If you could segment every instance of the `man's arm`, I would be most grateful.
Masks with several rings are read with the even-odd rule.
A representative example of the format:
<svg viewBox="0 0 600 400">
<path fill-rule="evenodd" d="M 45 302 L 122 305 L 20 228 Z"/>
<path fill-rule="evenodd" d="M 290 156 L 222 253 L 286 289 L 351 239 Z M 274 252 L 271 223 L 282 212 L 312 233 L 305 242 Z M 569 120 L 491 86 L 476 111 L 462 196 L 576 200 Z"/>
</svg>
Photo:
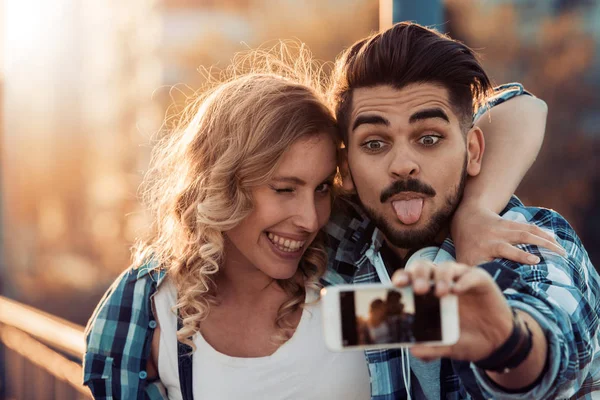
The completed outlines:
<svg viewBox="0 0 600 400">
<path fill-rule="evenodd" d="M 507 260 L 497 260 L 494 271 L 484 268 L 474 268 L 463 264 L 451 263 L 436 265 L 424 262 L 410 269 L 396 271 L 392 280 L 399 286 L 413 285 L 414 293 L 423 293 L 429 290 L 431 277 L 435 282 L 436 295 L 441 296 L 451 292 L 459 297 L 461 335 L 458 342 L 451 346 L 416 346 L 411 349 L 413 355 L 425 359 L 444 357 L 475 362 L 488 362 L 490 355 L 502 359 L 501 355 L 495 354 L 506 342 L 511 333 L 513 325 L 511 307 L 522 321 L 526 321 L 533 334 L 533 345 L 528 357 L 515 366 L 507 363 L 512 369 L 505 374 L 497 374 L 471 365 L 485 398 L 522 399 L 570 398 L 575 395 L 579 398 L 600 387 L 600 277 L 591 263 L 578 237 L 566 221 L 555 212 L 545 209 L 524 207 L 515 200 L 504 217 L 537 224 L 541 228 L 552 231 L 567 252 L 565 256 L 534 246 L 520 246 L 541 257 L 541 262 L 535 266 L 520 264 Z"/>
<path fill-rule="evenodd" d="M 431 277 L 433 277 L 435 295 L 442 297 L 451 293 L 458 297 L 460 318 L 460 338 L 456 344 L 449 346 L 439 346 L 417 345 L 411 349 L 412 355 L 427 360 L 442 357 L 473 362 L 483 360 L 498 351 L 504 352 L 503 348 L 516 327 L 523 326 L 520 318 L 528 323 L 533 334 L 532 346 L 527 358 L 506 374 L 480 372 L 480 375 L 488 373 L 487 379 L 507 389 L 519 390 L 533 384 L 542 373 L 546 360 L 548 343 L 541 328 L 535 320 L 526 313 L 519 311 L 517 319 L 513 320 L 511 308 L 490 274 L 482 269 L 451 262 L 437 265 L 429 262 L 422 262 L 413 264 L 410 270 L 397 270 L 393 277 L 393 282 L 399 286 L 412 285 L 415 294 L 425 294 L 431 289 Z M 520 337 L 519 343 L 526 339 Z M 503 359 L 509 355 L 502 354 Z M 521 335 L 526 331 L 521 329 Z"/>
<path fill-rule="evenodd" d="M 506 373 L 498 373 L 486 371 L 489 378 L 498 385 L 503 388 L 510 390 L 523 391 L 523 389 L 534 384 L 543 372 L 546 363 L 548 352 L 548 344 L 542 328 L 538 323 L 536 319 L 526 312 L 518 310 L 516 312 L 519 318 L 526 323 L 531 332 L 532 340 L 532 347 L 530 353 L 520 365 Z"/>
<path fill-rule="evenodd" d="M 594 366 L 600 363 L 599 331 L 600 289 L 600 279 L 575 232 L 560 215 L 550 210 L 514 206 L 504 217 L 530 221 L 545 229 L 552 230 L 568 253 L 567 257 L 533 246 L 520 246 L 526 250 L 540 255 L 541 261 L 538 266 L 521 265 L 507 260 L 498 261 L 519 274 L 520 280 L 513 288 L 505 291 L 508 302 L 532 328 L 534 335 L 534 350 L 524 364 L 504 376 L 474 369 L 480 384 L 491 398 L 568 398 L 577 394 L 577 398 L 600 386 L 600 370 Z M 530 358 L 541 357 L 543 353 L 538 353 L 543 342 L 547 342 L 546 368 L 534 387 L 529 387 L 527 393 L 508 394 L 505 389 L 515 389 L 509 375 L 522 373 L 533 375 L 526 367 L 538 368 L 543 364 L 533 362 Z M 543 336 L 535 332 L 539 327 Z"/>
</svg>

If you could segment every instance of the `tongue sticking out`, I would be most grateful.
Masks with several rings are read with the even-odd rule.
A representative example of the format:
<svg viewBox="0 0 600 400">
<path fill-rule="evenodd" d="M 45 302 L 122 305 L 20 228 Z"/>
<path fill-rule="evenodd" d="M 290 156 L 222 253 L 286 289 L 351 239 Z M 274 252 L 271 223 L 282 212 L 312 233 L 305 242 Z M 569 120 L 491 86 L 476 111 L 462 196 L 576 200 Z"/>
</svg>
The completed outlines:
<svg viewBox="0 0 600 400">
<path fill-rule="evenodd" d="M 419 219 L 421 215 L 423 206 L 423 198 L 416 198 L 418 199 L 404 200 L 400 200 L 392 202 L 392 205 L 398 217 L 402 223 L 406 225 L 410 225 L 416 223 Z"/>
</svg>

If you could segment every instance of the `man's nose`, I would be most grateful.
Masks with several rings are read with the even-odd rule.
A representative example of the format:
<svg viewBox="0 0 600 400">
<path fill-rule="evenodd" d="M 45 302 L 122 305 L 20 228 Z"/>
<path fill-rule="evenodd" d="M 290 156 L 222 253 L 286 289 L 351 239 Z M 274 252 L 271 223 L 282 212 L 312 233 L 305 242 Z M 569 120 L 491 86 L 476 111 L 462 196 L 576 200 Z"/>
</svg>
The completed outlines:
<svg viewBox="0 0 600 400">
<path fill-rule="evenodd" d="M 394 178 L 404 178 L 418 175 L 420 168 L 414 154 L 408 149 L 400 147 L 390 154 L 391 158 L 389 164 L 389 174 Z"/>
</svg>

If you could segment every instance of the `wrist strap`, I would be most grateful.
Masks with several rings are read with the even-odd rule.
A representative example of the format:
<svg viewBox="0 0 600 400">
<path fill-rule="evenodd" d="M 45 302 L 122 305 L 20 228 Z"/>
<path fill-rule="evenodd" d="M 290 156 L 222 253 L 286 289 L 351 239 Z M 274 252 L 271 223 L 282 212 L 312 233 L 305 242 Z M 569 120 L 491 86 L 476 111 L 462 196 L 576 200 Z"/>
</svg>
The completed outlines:
<svg viewBox="0 0 600 400">
<path fill-rule="evenodd" d="M 478 368 L 499 373 L 506 373 L 520 365 L 529 355 L 533 346 L 531 331 L 526 321 L 522 321 L 523 325 L 520 323 L 521 319 L 513 308 L 513 329 L 508 339 L 497 349 L 490 355 L 484 359 L 473 363 Z"/>
</svg>

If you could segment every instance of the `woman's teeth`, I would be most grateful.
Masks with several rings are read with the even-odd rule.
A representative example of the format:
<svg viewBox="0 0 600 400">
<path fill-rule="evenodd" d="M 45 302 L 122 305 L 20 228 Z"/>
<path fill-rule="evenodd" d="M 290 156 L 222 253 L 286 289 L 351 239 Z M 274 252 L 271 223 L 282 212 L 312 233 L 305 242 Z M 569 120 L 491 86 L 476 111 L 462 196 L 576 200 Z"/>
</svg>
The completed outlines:
<svg viewBox="0 0 600 400">
<path fill-rule="evenodd" d="M 267 235 L 273 244 L 279 249 L 286 252 L 293 252 L 297 251 L 305 245 L 305 241 L 298 241 L 284 238 L 269 232 Z"/>
</svg>

